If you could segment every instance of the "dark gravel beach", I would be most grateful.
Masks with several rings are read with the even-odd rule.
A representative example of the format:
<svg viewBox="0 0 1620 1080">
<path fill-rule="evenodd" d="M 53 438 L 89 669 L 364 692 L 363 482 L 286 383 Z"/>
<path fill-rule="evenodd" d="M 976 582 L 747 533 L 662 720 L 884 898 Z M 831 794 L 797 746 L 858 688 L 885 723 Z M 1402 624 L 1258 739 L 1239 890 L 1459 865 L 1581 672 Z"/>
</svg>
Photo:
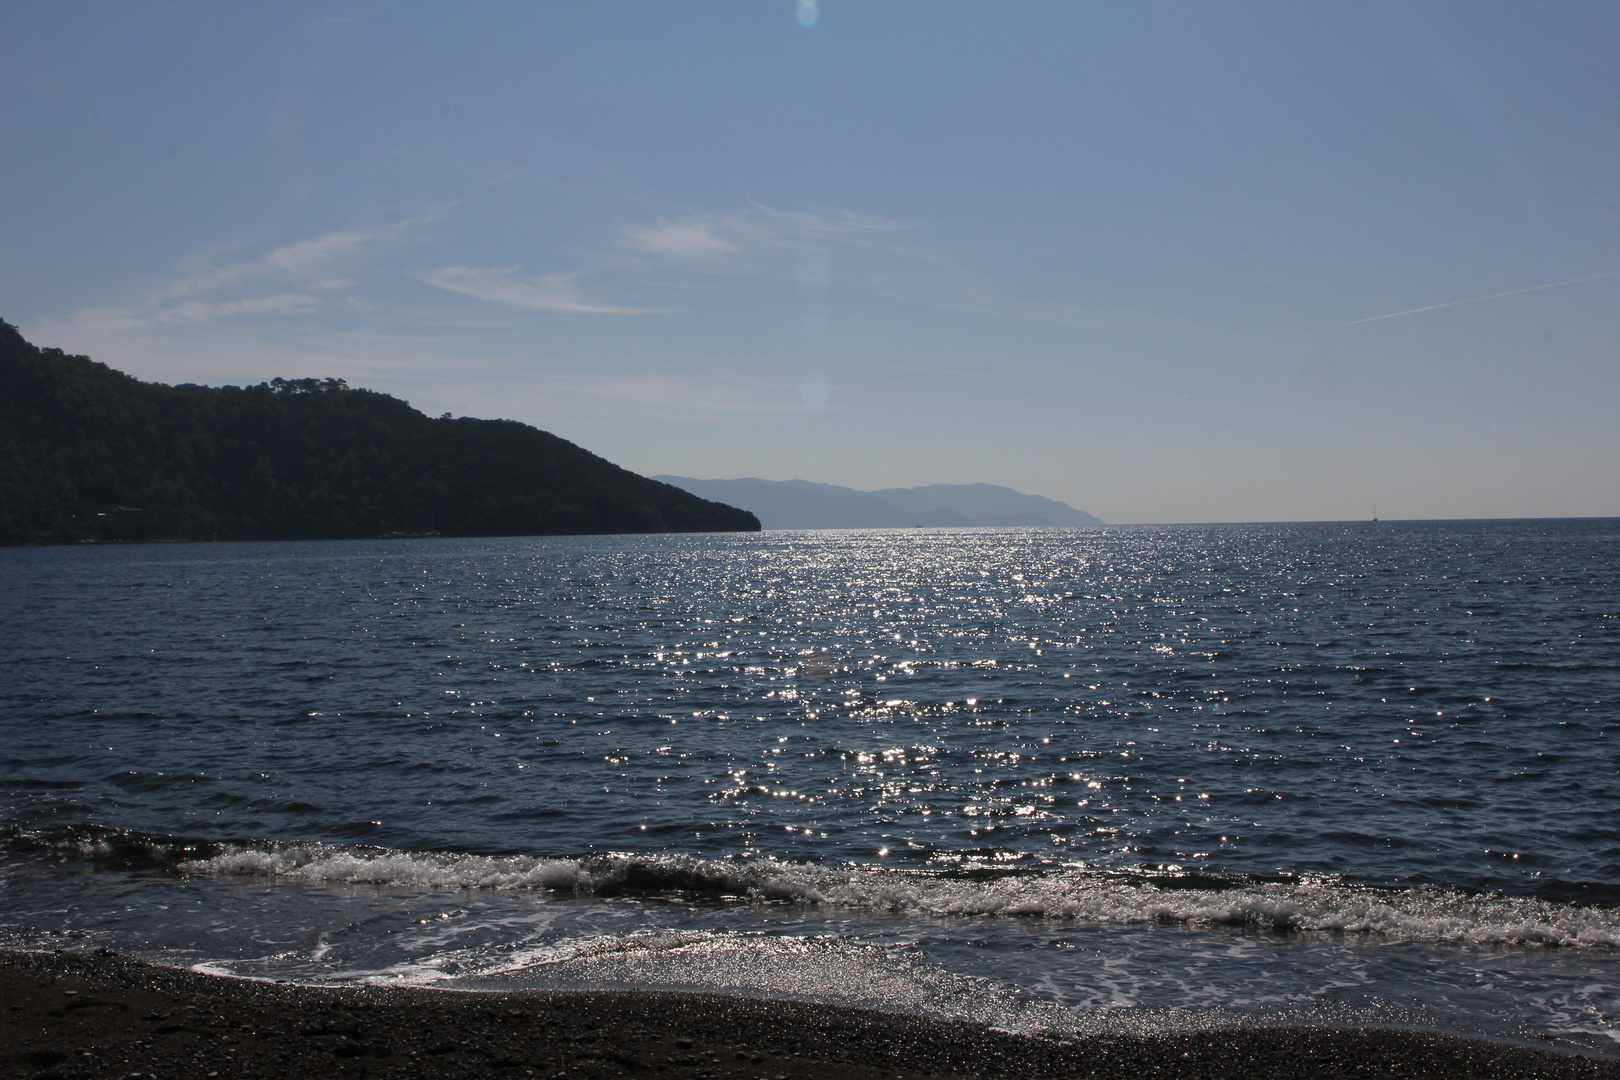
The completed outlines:
<svg viewBox="0 0 1620 1080">
<path fill-rule="evenodd" d="M 458 992 L 415 989 L 329 989 L 228 979 L 156 966 L 118 955 L 0 953 L 0 1074 L 41 1078 L 410 1077 L 657 1077 L 684 1078 L 1121 1077 L 1620 1077 L 1620 1064 L 1509 1045 L 1411 1031 L 1284 1028 L 1215 1031 L 1150 1038 L 1109 1036 L 1062 1042 L 998 1032 L 979 1026 L 820 1005 L 708 995 L 644 992 Z"/>
</svg>

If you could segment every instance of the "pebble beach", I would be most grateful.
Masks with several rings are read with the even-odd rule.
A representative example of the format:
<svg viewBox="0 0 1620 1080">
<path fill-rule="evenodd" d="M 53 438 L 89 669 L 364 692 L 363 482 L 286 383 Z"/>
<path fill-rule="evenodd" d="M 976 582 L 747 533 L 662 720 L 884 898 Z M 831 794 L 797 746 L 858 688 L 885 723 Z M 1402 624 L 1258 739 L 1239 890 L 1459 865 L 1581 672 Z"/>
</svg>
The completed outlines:
<svg viewBox="0 0 1620 1080">
<path fill-rule="evenodd" d="M 1620 1078 L 1620 1063 L 1519 1045 L 1402 1030 L 1261 1027 L 1144 1037 L 1096 1037 L 1062 1041 L 1002 1032 L 983 1026 L 816 1004 L 713 995 L 639 991 L 477 992 L 375 987 L 327 988 L 217 977 L 110 954 L 0 952 L 0 1074 L 10 1077 L 182 1080 L 327 1077 L 655 1077 L 739 1080 L 1082 1077 L 1314 1078 L 1345 1077 Z"/>
</svg>

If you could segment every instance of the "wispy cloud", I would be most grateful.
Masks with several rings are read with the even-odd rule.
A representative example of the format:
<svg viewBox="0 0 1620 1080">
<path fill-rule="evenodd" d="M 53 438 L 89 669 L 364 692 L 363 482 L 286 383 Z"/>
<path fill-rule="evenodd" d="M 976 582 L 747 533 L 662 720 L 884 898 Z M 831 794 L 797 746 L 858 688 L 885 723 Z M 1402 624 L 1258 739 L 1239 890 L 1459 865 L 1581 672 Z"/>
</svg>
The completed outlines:
<svg viewBox="0 0 1620 1080">
<path fill-rule="evenodd" d="M 590 314 L 657 314 L 657 309 L 604 304 L 585 299 L 573 281 L 575 275 L 566 273 L 546 275 L 536 280 L 527 280 L 516 276 L 518 268 L 497 269 L 456 266 L 414 275 L 420 280 L 429 285 L 488 301 L 530 310 Z"/>
<path fill-rule="evenodd" d="M 339 288 L 353 283 L 345 279 L 327 278 L 329 267 L 338 262 L 358 258 L 370 250 L 402 241 L 412 232 L 441 216 L 441 210 L 364 229 L 342 230 L 297 240 L 274 248 L 261 257 L 204 269 L 175 280 L 149 294 L 146 300 L 147 306 L 157 306 L 168 300 L 257 281 L 293 278 L 302 279 L 307 288 Z"/>
<path fill-rule="evenodd" d="M 1616 276 L 1620 271 L 1612 271 L 1568 279 L 1437 304 L 1380 315 L 1351 320 L 1344 325 L 1352 325 L 1430 311 L 1538 291 Z"/>
<path fill-rule="evenodd" d="M 321 306 L 321 300 L 305 293 L 284 292 L 270 295 L 217 301 L 192 299 L 156 306 L 112 306 L 79 308 L 64 319 L 45 319 L 31 329 L 41 340 L 79 342 L 87 339 L 102 342 L 111 337 L 160 328 L 199 324 L 221 320 L 302 315 Z"/>
<path fill-rule="evenodd" d="M 29 326 L 30 337 L 102 358 L 149 378 L 234 379 L 306 372 L 352 376 L 403 370 L 440 361 L 460 372 L 483 347 L 503 354 L 490 370 L 513 361 L 510 336 L 536 314 L 565 317 L 646 316 L 683 308 L 693 315 L 733 321 L 738 310 L 778 306 L 784 327 L 837 324 L 839 306 L 858 294 L 881 300 L 1044 322 L 1071 322 L 1074 310 L 1011 298 L 952 256 L 944 239 L 926 225 L 838 209 L 781 210 L 751 201 L 724 212 L 699 212 L 608 226 L 563 262 L 552 252 L 531 255 L 536 269 L 459 261 L 454 253 L 415 262 L 415 273 L 400 270 L 399 255 L 407 246 L 428 238 L 426 227 L 449 214 L 452 204 L 378 224 L 291 239 L 244 259 L 197 262 L 125 305 L 87 307 Z M 579 372 L 575 383 L 565 362 L 547 373 L 547 409 L 562 408 L 578 415 L 610 415 L 627 408 L 635 415 L 768 416 L 802 409 L 798 382 L 672 380 L 650 374 L 621 378 L 623 370 Z M 408 276 L 441 292 L 441 304 L 391 291 L 384 276 Z M 360 339 L 382 322 L 393 328 L 389 343 Z M 451 299 L 446 293 L 480 300 L 478 307 Z"/>
<path fill-rule="evenodd" d="M 619 248 L 629 254 L 630 263 L 599 256 L 593 265 L 658 286 L 677 288 L 694 279 L 744 279 L 792 282 L 801 298 L 809 300 L 834 290 L 860 293 L 906 304 L 1064 326 L 1093 325 L 1097 315 L 1068 304 L 1014 297 L 952 255 L 927 225 L 841 209 L 784 210 L 751 201 L 745 208 L 728 212 L 694 213 L 680 219 L 622 227 Z"/>
<path fill-rule="evenodd" d="M 315 297 L 297 293 L 283 293 L 241 300 L 229 300 L 212 303 L 190 300 L 166 309 L 156 316 L 157 321 L 178 323 L 187 322 L 204 322 L 223 317 L 258 315 L 293 315 L 311 310 L 320 303 Z"/>
<path fill-rule="evenodd" d="M 693 214 L 681 220 L 660 219 L 654 224 L 631 225 L 622 229 L 622 244 L 632 251 L 669 260 L 714 262 L 723 256 L 755 256 L 812 243 L 853 243 L 869 237 L 907 230 L 910 226 L 892 220 L 841 210 L 783 211 L 752 202 L 745 210 L 722 213 Z"/>
<path fill-rule="evenodd" d="M 43 340 L 92 343 L 101 348 L 121 336 L 162 329 L 215 322 L 303 316 L 322 308 L 328 298 L 356 284 L 353 279 L 333 272 L 359 262 L 374 251 L 400 242 L 444 211 L 438 210 L 368 228 L 335 231 L 278 245 L 261 256 L 191 271 L 147 292 L 141 302 L 123 305 L 79 307 L 64 318 L 42 320 L 35 329 Z"/>
<path fill-rule="evenodd" d="M 43 319 L 28 329 L 36 338 L 100 356 L 147 355 L 136 343 L 137 338 L 155 338 L 174 351 L 184 334 L 194 337 L 207 323 L 239 328 L 304 318 L 347 300 L 346 292 L 357 282 L 349 275 L 373 255 L 404 242 L 450 207 L 438 207 L 428 212 L 366 228 L 349 228 L 279 244 L 260 256 L 192 270 L 150 290 L 137 303 L 87 306 L 55 319 Z M 241 349 L 240 337 L 227 331 L 219 348 Z"/>
<path fill-rule="evenodd" d="M 780 236 L 851 236 L 901 232 L 916 229 L 915 225 L 875 215 L 840 209 L 821 208 L 802 211 L 787 211 L 767 206 L 756 201 L 750 201 L 750 211 L 729 216 L 742 229 L 758 229 Z"/>
<path fill-rule="evenodd" d="M 656 225 L 632 227 L 626 230 L 626 239 L 630 246 L 663 257 L 679 259 L 706 259 L 740 250 L 739 245 L 716 236 L 715 223 L 707 221 L 670 222 L 661 219 Z"/>
</svg>

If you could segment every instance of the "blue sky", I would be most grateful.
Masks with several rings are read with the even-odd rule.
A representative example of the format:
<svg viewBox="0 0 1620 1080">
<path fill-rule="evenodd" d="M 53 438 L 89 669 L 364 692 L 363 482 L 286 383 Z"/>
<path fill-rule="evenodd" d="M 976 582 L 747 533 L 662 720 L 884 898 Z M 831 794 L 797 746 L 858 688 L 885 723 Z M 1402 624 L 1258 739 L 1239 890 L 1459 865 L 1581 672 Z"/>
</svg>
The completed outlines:
<svg viewBox="0 0 1620 1080">
<path fill-rule="evenodd" d="M 797 478 L 868 488 L 985 480 L 1060 499 L 1117 522 L 1445 517 L 1620 515 L 1620 8 L 1612 4 L 987 4 L 757 1 L 707 4 L 0 4 L 0 315 L 35 341 L 78 351 L 145 378 L 224 384 L 315 374 L 395 393 L 427 412 L 515 418 L 552 430 L 640 473 Z"/>
</svg>

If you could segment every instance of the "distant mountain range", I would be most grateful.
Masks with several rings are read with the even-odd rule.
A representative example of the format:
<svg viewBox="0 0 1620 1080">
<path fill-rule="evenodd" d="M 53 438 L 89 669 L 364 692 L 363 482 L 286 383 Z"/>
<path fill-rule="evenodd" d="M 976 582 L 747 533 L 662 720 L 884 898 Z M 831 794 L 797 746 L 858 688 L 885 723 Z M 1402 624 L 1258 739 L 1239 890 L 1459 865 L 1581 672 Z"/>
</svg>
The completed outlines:
<svg viewBox="0 0 1620 1080">
<path fill-rule="evenodd" d="M 766 529 L 803 529 L 937 526 L 1054 526 L 1103 525 L 1101 520 L 1064 503 L 992 484 L 941 484 L 865 492 L 845 487 L 799 480 L 771 481 L 754 478 L 710 480 L 664 475 L 652 478 L 706 499 L 751 511 Z"/>
</svg>

